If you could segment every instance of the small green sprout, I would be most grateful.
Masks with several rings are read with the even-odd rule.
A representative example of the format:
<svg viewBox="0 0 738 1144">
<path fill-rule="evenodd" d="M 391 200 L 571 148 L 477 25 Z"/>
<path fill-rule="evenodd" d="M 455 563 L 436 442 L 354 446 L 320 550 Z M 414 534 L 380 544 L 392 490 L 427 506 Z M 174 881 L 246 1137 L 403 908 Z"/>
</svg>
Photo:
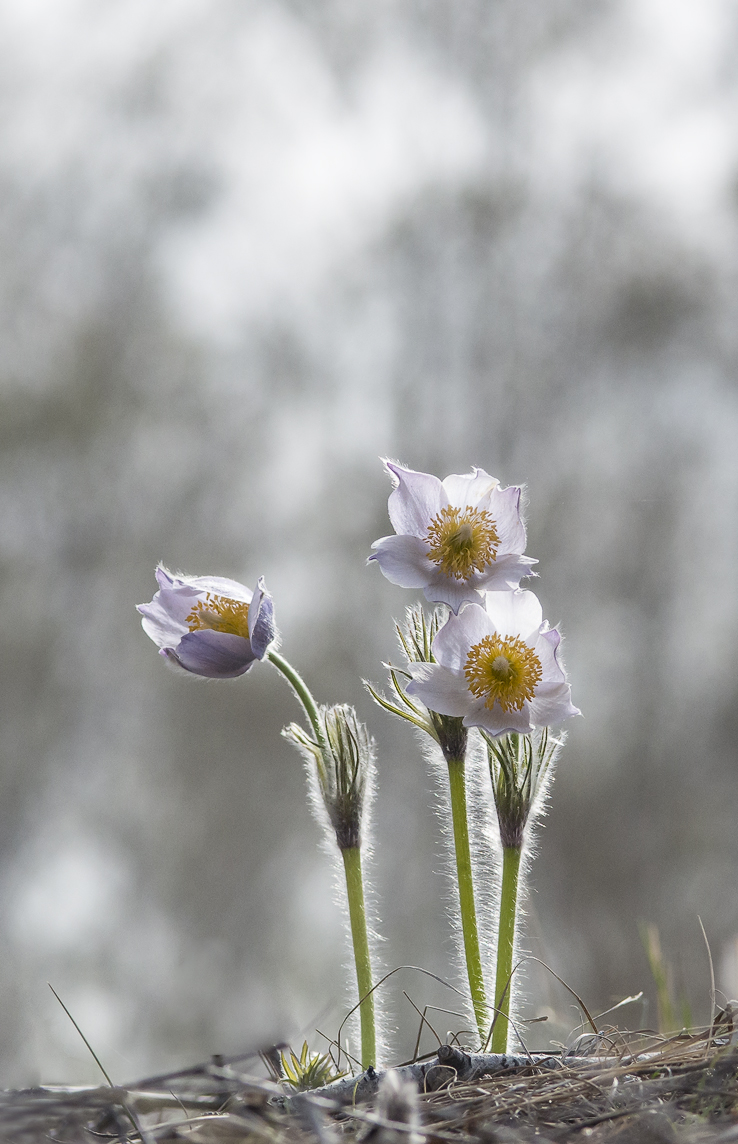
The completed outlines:
<svg viewBox="0 0 738 1144">
<path fill-rule="evenodd" d="M 318 1088 L 337 1080 L 347 1075 L 336 1071 L 334 1062 L 329 1053 L 321 1054 L 310 1052 L 307 1041 L 304 1041 L 299 1059 L 290 1047 L 289 1054 L 281 1051 L 280 1058 L 285 1082 L 297 1091 L 306 1091 Z"/>
</svg>

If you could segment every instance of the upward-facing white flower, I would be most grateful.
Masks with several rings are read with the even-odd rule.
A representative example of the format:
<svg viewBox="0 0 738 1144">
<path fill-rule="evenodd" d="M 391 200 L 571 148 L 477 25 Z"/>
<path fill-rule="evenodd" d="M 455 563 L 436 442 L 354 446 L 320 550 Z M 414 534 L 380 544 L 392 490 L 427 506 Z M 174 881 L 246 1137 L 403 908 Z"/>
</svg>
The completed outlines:
<svg viewBox="0 0 738 1144">
<path fill-rule="evenodd" d="M 527 734 L 537 727 L 552 726 L 581 712 L 571 704 L 571 690 L 564 671 L 556 658 L 561 634 L 543 621 L 541 605 L 533 592 L 519 591 L 486 593 L 484 607 L 474 603 L 466 606 L 458 616 L 451 616 L 435 638 L 432 650 L 437 663 L 412 663 L 407 666 L 413 677 L 406 689 L 408 694 L 419 698 L 429 710 L 463 718 L 464 725 L 483 728 L 494 736 L 515 732 Z"/>
<path fill-rule="evenodd" d="M 464 602 L 480 601 L 480 591 L 509 591 L 518 587 L 521 578 L 530 574 L 535 560 L 523 555 L 526 543 L 525 528 L 520 515 L 521 487 L 513 486 L 502 489 L 497 480 L 481 469 L 475 467 L 470 474 L 447 476 L 445 480 L 386 461 L 385 466 L 396 483 L 387 506 L 396 535 L 381 538 L 374 543 L 370 561 L 376 561 L 389 581 L 404 587 L 422 588 L 428 601 L 447 604 L 456 613 Z"/>
</svg>

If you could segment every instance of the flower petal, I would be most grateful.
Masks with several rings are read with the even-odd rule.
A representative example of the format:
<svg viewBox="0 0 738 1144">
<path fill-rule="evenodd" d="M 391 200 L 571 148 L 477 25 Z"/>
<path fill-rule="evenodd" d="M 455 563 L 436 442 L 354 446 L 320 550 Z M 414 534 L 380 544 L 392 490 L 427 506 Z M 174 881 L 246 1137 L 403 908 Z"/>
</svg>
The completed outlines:
<svg viewBox="0 0 738 1144">
<path fill-rule="evenodd" d="M 472 587 L 477 591 L 497 592 L 514 591 L 519 587 L 520 580 L 524 577 L 536 574 L 531 569 L 538 561 L 534 558 L 514 553 L 500 555 L 483 572 L 474 574 L 467 582 L 467 586 Z"/>
<path fill-rule="evenodd" d="M 538 562 L 533 558 L 515 554 L 505 554 L 489 565 L 484 572 L 474 574 L 464 581 L 451 578 L 438 569 L 427 557 L 428 546 L 416 537 L 386 537 L 374 543 L 373 548 L 377 549 L 381 546 L 383 554 L 382 558 L 372 555 L 369 560 L 377 559 L 384 573 L 390 581 L 405 587 L 423 587 L 426 599 L 434 603 L 446 603 L 456 614 L 464 603 L 481 603 L 481 594 L 486 591 L 511 592 L 517 590 L 521 578 L 532 575 L 531 566 Z M 394 564 L 388 552 L 400 555 L 398 563 Z M 413 541 L 406 546 L 396 543 L 402 540 Z"/>
<path fill-rule="evenodd" d="M 464 603 L 480 603 L 480 593 L 467 583 L 455 580 L 442 575 L 434 574 L 432 579 L 424 588 L 424 593 L 428 601 L 432 603 L 445 603 L 456 615 Z"/>
<path fill-rule="evenodd" d="M 162 588 L 155 595 L 150 603 L 137 606 L 137 610 L 143 617 L 142 626 L 147 635 L 160 647 L 174 647 L 189 630 L 186 619 L 198 597 L 197 591 L 189 588 Z"/>
<path fill-rule="evenodd" d="M 520 502 L 522 489 L 518 486 L 511 486 L 507 488 L 495 490 L 490 499 L 490 512 L 495 521 L 499 538 L 500 551 L 508 553 L 523 553 L 526 545 L 526 530 L 520 515 Z"/>
<path fill-rule="evenodd" d="M 377 562 L 386 578 L 391 582 L 403 587 L 422 588 L 428 581 L 431 564 L 427 557 L 428 547 L 426 542 L 413 535 L 390 535 L 380 539 L 372 544 L 373 552 L 367 560 Z"/>
<path fill-rule="evenodd" d="M 497 702 L 489 709 L 481 700 L 475 707 L 464 719 L 465 726 L 483 728 L 495 737 L 512 732 L 517 732 L 523 734 L 529 733 L 533 728 L 528 704 L 526 703 L 521 710 L 514 710 L 504 711 Z"/>
<path fill-rule="evenodd" d="M 539 634 L 535 641 L 534 646 L 542 667 L 542 682 L 559 684 L 566 682 L 566 675 L 557 657 L 557 650 L 561 640 L 561 636 L 557 629 L 550 629 Z"/>
<path fill-rule="evenodd" d="M 273 599 L 265 587 L 264 577 L 260 577 L 249 607 L 248 621 L 251 647 L 256 658 L 262 660 L 269 646 L 277 638 L 277 631 L 274 619 L 274 612 Z"/>
<path fill-rule="evenodd" d="M 568 683 L 543 682 L 536 688 L 536 693 L 530 704 L 530 712 L 532 721 L 535 726 L 553 726 L 572 716 L 581 715 L 581 711 L 571 704 L 571 689 Z"/>
<path fill-rule="evenodd" d="M 446 477 L 441 483 L 447 494 L 450 505 L 457 508 L 473 507 L 483 510 L 487 508 L 490 496 L 499 485 L 499 481 L 480 468 L 474 467 L 471 473 L 462 475 L 452 474 Z"/>
<path fill-rule="evenodd" d="M 388 503 L 389 516 L 396 533 L 409 535 L 421 538 L 425 537 L 430 522 L 447 503 L 447 496 L 440 480 L 435 476 L 415 471 L 385 460 L 385 466 L 398 482 L 397 486 L 390 495 Z"/>
<path fill-rule="evenodd" d="M 178 663 L 186 670 L 195 674 L 212 678 L 235 678 L 245 673 L 256 659 L 249 640 L 233 634 L 204 629 L 188 633 L 182 638 L 177 646 L 171 650 Z"/>
<path fill-rule="evenodd" d="M 488 592 L 485 596 L 485 607 L 497 633 L 503 636 L 517 636 L 527 640 L 534 634 L 537 636 L 543 621 L 542 607 L 536 595 L 531 591 L 519 589 L 513 592 Z"/>
<path fill-rule="evenodd" d="M 485 636 L 493 634 L 494 627 L 484 608 L 477 604 L 471 603 L 457 616 L 451 616 L 437 634 L 434 640 L 432 650 L 437 661 L 445 667 L 461 674 L 462 678 L 471 647 L 480 642 Z"/>
<path fill-rule="evenodd" d="M 452 716 L 462 716 L 468 714 L 474 698 L 468 690 L 465 679 L 454 672 L 439 664 L 413 663 L 407 667 L 414 677 L 407 685 L 406 690 L 408 694 L 421 700 L 429 710 Z"/>
<path fill-rule="evenodd" d="M 160 588 L 170 588 L 176 583 L 182 583 L 182 581 L 173 576 L 163 565 L 158 565 L 155 571 L 155 576 Z"/>
<path fill-rule="evenodd" d="M 203 594 L 208 593 L 250 604 L 253 594 L 251 590 L 239 582 L 228 578 L 213 576 L 205 576 L 201 577 L 189 577 L 182 582 Z"/>
</svg>

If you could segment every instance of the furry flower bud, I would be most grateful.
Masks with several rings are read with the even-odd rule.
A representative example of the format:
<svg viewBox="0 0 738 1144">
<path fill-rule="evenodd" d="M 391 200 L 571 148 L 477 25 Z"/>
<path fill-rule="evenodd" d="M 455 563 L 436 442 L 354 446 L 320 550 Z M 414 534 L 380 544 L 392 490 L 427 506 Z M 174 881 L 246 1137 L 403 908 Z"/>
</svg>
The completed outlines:
<svg viewBox="0 0 738 1144">
<path fill-rule="evenodd" d="M 503 848 L 522 849 L 525 829 L 531 812 L 540 801 L 546 782 L 552 771 L 553 764 L 563 742 L 563 736 L 555 739 L 546 727 L 539 732 L 525 735 L 514 733 L 496 738 L 482 731 L 487 747 L 491 781 Z"/>
<path fill-rule="evenodd" d="M 354 709 L 346 704 L 319 708 L 319 716 L 323 741 L 319 743 L 297 724 L 290 724 L 282 733 L 295 744 L 309 763 L 315 763 L 320 794 L 339 848 L 345 850 L 360 847 L 362 821 L 369 775 L 374 763 L 374 744 L 365 727 L 359 720 Z"/>
<path fill-rule="evenodd" d="M 407 685 L 414 678 L 410 672 L 387 665 L 390 675 L 391 696 L 387 697 L 367 682 L 366 687 L 376 702 L 386 710 L 412 723 L 425 732 L 439 744 L 447 762 L 451 759 L 461 759 L 465 757 L 468 733 L 462 718 L 443 714 L 429 709 L 407 692 Z M 449 612 L 443 607 L 436 607 L 428 617 L 420 603 L 407 608 L 404 624 L 394 624 L 401 649 L 408 664 L 436 662 L 432 649 L 433 641 L 446 620 Z"/>
</svg>

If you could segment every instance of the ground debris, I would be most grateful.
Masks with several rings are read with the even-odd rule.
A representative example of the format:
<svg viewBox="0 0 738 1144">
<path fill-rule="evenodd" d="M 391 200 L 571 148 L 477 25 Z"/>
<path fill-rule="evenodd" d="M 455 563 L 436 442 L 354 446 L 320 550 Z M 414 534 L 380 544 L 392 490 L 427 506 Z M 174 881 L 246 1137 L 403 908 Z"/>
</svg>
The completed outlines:
<svg viewBox="0 0 738 1144">
<path fill-rule="evenodd" d="M 738 1143 L 738 1044 L 711 1029 L 667 1039 L 619 1032 L 603 1037 L 589 1056 L 529 1054 L 505 1059 L 505 1068 L 493 1069 L 492 1059 L 443 1047 L 436 1058 L 402 1069 L 393 1078 L 371 1073 L 291 1099 L 279 1083 L 256 1075 L 258 1057 L 216 1058 L 206 1064 L 122 1087 L 78 1088 L 47 1087 L 0 1094 L 0 1141 L 5 1144 L 165 1144 L 183 1140 L 196 1144 L 385 1144 L 667 1144 Z M 353 1087 L 353 1098 L 346 1099 L 346 1086 Z"/>
</svg>

